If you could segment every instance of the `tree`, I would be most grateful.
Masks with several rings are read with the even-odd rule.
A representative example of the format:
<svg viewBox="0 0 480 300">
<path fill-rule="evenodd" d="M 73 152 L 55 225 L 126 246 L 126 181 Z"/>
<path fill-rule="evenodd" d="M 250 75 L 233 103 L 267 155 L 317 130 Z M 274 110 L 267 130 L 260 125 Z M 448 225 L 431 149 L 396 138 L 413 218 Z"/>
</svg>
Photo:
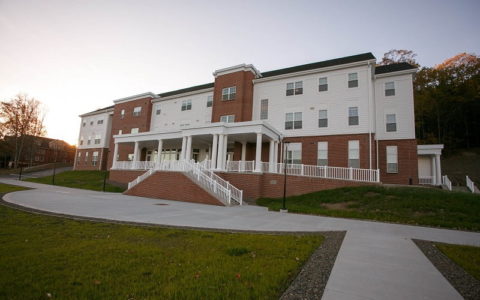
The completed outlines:
<svg viewBox="0 0 480 300">
<path fill-rule="evenodd" d="M 33 98 L 29 98 L 26 94 L 19 94 L 9 101 L 8 102 L 4 101 L 0 103 L 0 129 L 2 136 L 9 137 L 12 141 L 13 159 L 14 167 L 18 167 L 19 160 L 21 159 L 28 137 L 44 136 L 46 133 L 45 128 L 43 123 L 44 119 L 44 115 L 41 102 Z"/>
<path fill-rule="evenodd" d="M 384 53 L 382 60 L 379 64 L 380 65 L 386 65 L 405 62 L 415 66 L 419 68 L 419 65 L 415 58 L 417 55 L 411 50 L 406 50 L 402 49 L 398 50 L 396 48 Z"/>
</svg>

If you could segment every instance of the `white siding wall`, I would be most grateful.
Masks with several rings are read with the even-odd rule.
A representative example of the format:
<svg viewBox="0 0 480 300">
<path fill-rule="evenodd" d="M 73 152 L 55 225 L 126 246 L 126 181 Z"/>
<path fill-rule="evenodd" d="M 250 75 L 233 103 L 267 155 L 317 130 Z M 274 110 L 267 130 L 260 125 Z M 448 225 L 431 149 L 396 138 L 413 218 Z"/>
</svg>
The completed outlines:
<svg viewBox="0 0 480 300">
<path fill-rule="evenodd" d="M 80 132 L 78 140 L 78 149 L 104 148 L 109 147 L 110 136 L 112 123 L 112 112 L 104 112 L 97 114 L 88 116 L 81 118 L 80 127 Z M 94 140 L 97 135 L 100 135 L 100 144 L 95 144 Z M 103 120 L 103 124 L 97 124 L 98 120 Z M 91 141 L 89 146 L 87 143 L 89 136 Z M 83 145 L 80 145 L 80 141 L 83 136 Z M 85 126 L 82 125 L 85 121 Z M 91 121 L 94 124 L 90 125 Z"/>
<path fill-rule="evenodd" d="M 213 95 L 213 92 L 202 93 L 188 96 L 183 96 L 176 98 L 157 102 L 153 104 L 150 131 L 167 131 L 180 129 L 188 127 L 193 127 L 207 124 L 211 122 L 212 111 L 212 107 L 207 107 L 207 99 L 209 95 Z M 183 100 L 192 100 L 192 109 L 184 111 L 181 110 Z M 156 114 L 157 109 L 161 109 L 161 115 Z"/>
<path fill-rule="evenodd" d="M 266 121 L 287 136 L 305 136 L 328 135 L 347 134 L 368 133 L 368 82 L 368 66 L 361 66 L 306 75 L 255 83 L 254 88 L 254 95 L 253 120 L 260 120 L 260 105 L 261 99 L 268 99 L 268 117 Z M 285 130 L 285 116 L 286 112 L 302 112 L 303 129 Z M 303 81 L 303 95 L 286 96 L 286 83 L 296 81 Z M 359 115 L 359 126 L 348 126 L 348 107 L 358 107 Z M 328 110 L 328 128 L 318 128 L 318 118 L 319 110 Z M 358 88 L 348 88 L 348 74 L 358 72 Z M 318 92 L 319 77 L 328 77 L 328 91 Z"/>
<path fill-rule="evenodd" d="M 375 93 L 376 117 L 376 133 L 377 139 L 382 140 L 409 139 L 415 139 L 414 107 L 413 94 L 413 85 L 411 73 L 406 75 L 399 75 L 379 78 L 375 80 Z M 397 132 L 386 132 L 386 114 L 396 114 Z M 385 82 L 395 82 L 395 96 L 385 96 Z"/>
</svg>

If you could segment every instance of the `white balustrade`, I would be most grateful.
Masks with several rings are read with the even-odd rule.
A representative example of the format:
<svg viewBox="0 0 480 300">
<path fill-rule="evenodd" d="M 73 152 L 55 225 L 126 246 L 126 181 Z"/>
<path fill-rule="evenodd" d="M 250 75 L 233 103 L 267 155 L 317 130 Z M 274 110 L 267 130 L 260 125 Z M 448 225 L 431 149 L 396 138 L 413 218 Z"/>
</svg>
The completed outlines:
<svg viewBox="0 0 480 300">
<path fill-rule="evenodd" d="M 476 189 L 474 182 L 468 177 L 470 176 L 466 176 L 466 185 L 469 190 L 473 193 L 475 193 L 475 189 Z"/>
<path fill-rule="evenodd" d="M 452 189 L 452 184 L 447 175 L 443 175 L 445 176 L 442 176 L 442 183 L 445 188 L 451 191 Z"/>
</svg>

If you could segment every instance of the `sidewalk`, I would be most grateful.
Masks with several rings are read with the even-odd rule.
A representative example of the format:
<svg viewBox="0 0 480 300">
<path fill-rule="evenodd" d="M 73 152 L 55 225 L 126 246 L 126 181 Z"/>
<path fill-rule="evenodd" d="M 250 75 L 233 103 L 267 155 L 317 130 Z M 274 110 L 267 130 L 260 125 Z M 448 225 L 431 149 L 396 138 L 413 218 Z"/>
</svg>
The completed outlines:
<svg viewBox="0 0 480 300">
<path fill-rule="evenodd" d="M 41 210 L 65 214 L 124 221 L 188 227 L 259 231 L 348 231 L 326 287 L 323 299 L 463 299 L 458 293 L 436 269 L 411 240 L 412 238 L 449 243 L 480 246 L 480 233 L 460 231 L 347 219 L 269 212 L 265 208 L 253 206 L 233 207 L 221 207 L 182 202 L 135 197 L 112 193 L 106 193 L 16 181 L 2 178 L 0 182 L 31 187 L 36 189 L 8 194 L 4 197 L 5 201 Z"/>
</svg>

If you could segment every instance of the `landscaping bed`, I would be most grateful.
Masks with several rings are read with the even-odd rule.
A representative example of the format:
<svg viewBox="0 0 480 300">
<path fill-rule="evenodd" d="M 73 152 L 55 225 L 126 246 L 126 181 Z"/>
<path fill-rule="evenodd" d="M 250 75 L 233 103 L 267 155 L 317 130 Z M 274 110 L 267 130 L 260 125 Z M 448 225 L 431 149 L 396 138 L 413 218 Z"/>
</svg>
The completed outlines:
<svg viewBox="0 0 480 300">
<path fill-rule="evenodd" d="M 480 231 L 480 219 L 478 215 L 480 208 L 480 195 L 466 193 L 445 191 L 432 188 L 410 187 L 362 186 L 360 187 L 350 187 L 328 190 L 297 196 L 287 197 L 286 206 L 290 212 L 329 216 L 372 220 L 417 225 L 423 225 L 456 229 Z M 276 211 L 282 208 L 282 198 L 261 198 L 257 200 L 257 204 Z"/>
</svg>

